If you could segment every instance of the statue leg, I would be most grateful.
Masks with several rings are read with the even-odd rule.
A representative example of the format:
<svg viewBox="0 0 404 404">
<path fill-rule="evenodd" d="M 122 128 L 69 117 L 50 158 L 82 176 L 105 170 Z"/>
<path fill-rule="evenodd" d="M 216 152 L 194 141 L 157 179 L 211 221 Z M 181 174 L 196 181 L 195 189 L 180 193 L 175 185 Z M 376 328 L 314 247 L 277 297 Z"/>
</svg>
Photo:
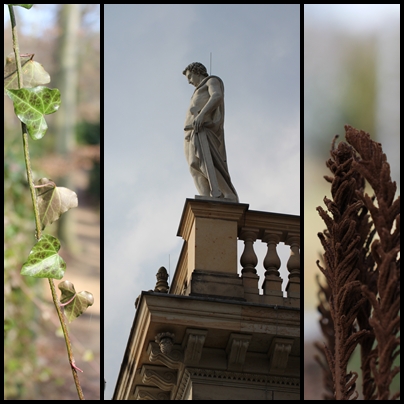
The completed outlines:
<svg viewBox="0 0 404 404">
<path fill-rule="evenodd" d="M 189 165 L 190 172 L 194 181 L 196 188 L 198 192 L 201 196 L 210 196 L 210 188 L 208 180 L 202 171 L 201 167 L 201 163 L 199 159 L 196 155 L 195 145 L 190 141 L 186 139 L 184 143 L 184 150 L 186 159 Z"/>
<path fill-rule="evenodd" d="M 194 181 L 196 187 L 198 191 L 201 196 L 210 196 L 210 188 L 208 180 L 205 177 L 201 172 L 192 167 L 190 167 L 190 171 Z"/>
</svg>

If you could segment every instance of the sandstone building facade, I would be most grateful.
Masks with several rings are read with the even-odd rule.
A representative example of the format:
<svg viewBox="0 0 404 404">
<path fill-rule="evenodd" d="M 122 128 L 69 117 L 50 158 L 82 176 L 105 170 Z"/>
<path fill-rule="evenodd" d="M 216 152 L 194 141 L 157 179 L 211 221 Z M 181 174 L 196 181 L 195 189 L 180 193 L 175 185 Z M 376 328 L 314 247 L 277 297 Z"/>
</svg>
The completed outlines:
<svg viewBox="0 0 404 404">
<path fill-rule="evenodd" d="M 157 284 L 153 291 L 143 291 L 136 302 L 137 309 L 114 394 L 113 400 L 149 399 L 154 400 L 218 399 L 277 400 L 300 399 L 300 216 L 248 210 L 250 205 L 200 198 L 186 200 L 178 232 L 185 242 L 169 289 L 167 281 L 167 272 L 162 266 L 157 274 Z M 284 296 L 279 270 L 281 263 L 276 249 L 279 242 L 290 246 L 291 255 L 286 264 L 290 275 Z M 264 279 L 260 280 L 256 269 L 258 261 L 253 244 L 259 240 L 267 244 L 267 252 L 263 262 L 265 270 Z M 244 249 L 240 259 L 241 273 L 237 271 L 237 240 L 244 241 Z"/>
</svg>

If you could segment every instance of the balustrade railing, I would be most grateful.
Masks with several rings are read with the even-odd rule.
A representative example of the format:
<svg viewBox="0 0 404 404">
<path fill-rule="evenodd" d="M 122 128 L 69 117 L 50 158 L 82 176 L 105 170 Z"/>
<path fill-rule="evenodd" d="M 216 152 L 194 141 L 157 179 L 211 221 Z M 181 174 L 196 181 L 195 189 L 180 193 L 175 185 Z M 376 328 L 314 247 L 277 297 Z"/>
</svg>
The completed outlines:
<svg viewBox="0 0 404 404">
<path fill-rule="evenodd" d="M 290 256 L 286 265 L 289 275 L 286 289 L 287 299 L 292 306 L 300 305 L 300 263 L 300 217 L 298 216 L 273 213 L 269 212 L 246 211 L 243 225 L 238 228 L 238 238 L 244 242 L 244 250 L 240 258 L 241 270 L 246 301 L 262 302 L 273 304 L 284 304 L 282 281 L 279 270 L 281 266 L 281 261 L 276 248 L 281 243 L 290 246 Z M 254 250 L 254 244 L 259 240 L 267 244 L 267 251 L 263 261 L 263 266 L 265 270 L 262 286 L 263 292 L 262 297 L 259 296 L 259 291 L 257 270 L 258 258 Z"/>
<path fill-rule="evenodd" d="M 221 297 L 260 303 L 300 307 L 300 216 L 248 210 L 248 204 L 209 203 L 209 201 L 187 200 L 183 212 L 178 233 L 184 239 L 184 243 L 169 293 L 200 296 L 204 295 Z M 282 279 L 280 275 L 281 260 L 277 250 L 280 242 L 290 247 L 290 255 L 286 263 L 286 268 L 289 273 L 285 297 L 282 288 Z M 257 242 L 266 244 L 265 256 L 259 259 L 254 248 Z M 241 245 L 243 249 L 240 257 L 241 273 L 237 271 L 237 252 Z M 265 271 L 260 282 L 257 270 L 257 266 L 260 261 Z M 284 262 L 281 270 L 285 268 Z"/>
</svg>

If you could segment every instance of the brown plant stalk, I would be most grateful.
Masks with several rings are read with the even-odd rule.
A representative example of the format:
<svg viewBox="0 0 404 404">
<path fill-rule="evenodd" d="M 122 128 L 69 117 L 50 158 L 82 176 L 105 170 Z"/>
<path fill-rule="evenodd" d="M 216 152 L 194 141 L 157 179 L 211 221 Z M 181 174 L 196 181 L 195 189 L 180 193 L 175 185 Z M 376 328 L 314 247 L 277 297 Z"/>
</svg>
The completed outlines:
<svg viewBox="0 0 404 404">
<path fill-rule="evenodd" d="M 319 299 L 320 324 L 327 344 L 316 343 L 316 348 L 325 356 L 326 362 L 317 355 L 316 360 L 322 365 L 326 392 L 325 399 L 351 399 L 355 389 L 356 373 L 347 371 L 348 362 L 357 345 L 361 345 L 363 395 L 365 399 L 386 399 L 389 395 L 389 384 L 399 369 L 390 370 L 394 359 L 398 355 L 399 307 L 399 261 L 397 257 L 399 250 L 399 198 L 393 202 L 396 186 L 391 180 L 389 166 L 379 144 L 371 140 L 369 135 L 345 125 L 347 143 L 339 143 L 336 148 L 334 138 L 330 158 L 326 164 L 334 176 L 324 176 L 331 185 L 332 200 L 324 198 L 328 213 L 321 207 L 316 208 L 328 228 L 324 232 L 318 234 L 324 249 L 324 267 L 317 263 L 326 280 L 326 285 L 320 285 Z M 366 179 L 376 193 L 372 198 L 364 193 Z M 397 228 L 391 234 L 394 222 Z M 373 240 L 376 233 L 380 240 Z M 375 339 L 378 345 L 373 348 Z M 359 395 L 355 392 L 354 400 Z"/>
</svg>

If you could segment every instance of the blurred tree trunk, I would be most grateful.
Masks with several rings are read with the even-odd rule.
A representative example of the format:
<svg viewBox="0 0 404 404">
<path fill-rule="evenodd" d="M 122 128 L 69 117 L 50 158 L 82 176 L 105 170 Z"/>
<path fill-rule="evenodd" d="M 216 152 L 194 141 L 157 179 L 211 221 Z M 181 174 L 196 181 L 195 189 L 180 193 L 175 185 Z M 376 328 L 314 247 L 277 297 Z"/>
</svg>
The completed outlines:
<svg viewBox="0 0 404 404">
<path fill-rule="evenodd" d="M 77 111 L 78 59 L 78 35 L 80 27 L 80 5 L 76 4 L 61 4 L 59 11 L 59 21 L 60 33 L 57 45 L 57 52 L 59 64 L 59 70 L 56 76 L 56 84 L 61 93 L 61 106 L 55 117 L 56 145 L 56 152 L 68 159 L 75 147 L 75 132 Z M 61 215 L 58 221 L 58 238 L 64 241 L 66 248 L 73 252 L 78 252 L 78 244 L 75 238 L 71 213 Z M 74 190 L 74 178 L 71 177 L 72 171 L 67 175 L 58 181 L 58 185 L 66 187 Z"/>
</svg>

